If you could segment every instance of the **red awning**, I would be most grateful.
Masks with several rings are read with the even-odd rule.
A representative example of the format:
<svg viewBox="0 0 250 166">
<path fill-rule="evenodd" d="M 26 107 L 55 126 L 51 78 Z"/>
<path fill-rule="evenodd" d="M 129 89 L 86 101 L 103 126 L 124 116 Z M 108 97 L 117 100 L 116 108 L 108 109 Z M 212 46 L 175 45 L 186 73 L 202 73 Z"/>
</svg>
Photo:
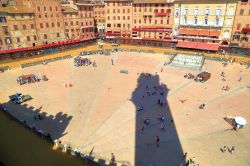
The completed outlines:
<svg viewBox="0 0 250 166">
<path fill-rule="evenodd" d="M 209 36 L 209 30 L 199 30 L 199 34 L 198 32 L 199 36 Z"/>
<path fill-rule="evenodd" d="M 7 50 L 2 50 L 1 49 L 0 54 L 11 53 L 19 52 L 24 51 L 34 50 L 37 49 L 48 48 L 52 47 L 66 44 L 71 43 L 82 42 L 80 41 L 90 40 L 88 39 L 78 39 L 76 40 L 71 40 L 60 42 L 48 44 L 41 45 L 37 46 L 29 47 L 20 48 Z"/>
<path fill-rule="evenodd" d="M 198 42 L 197 41 L 197 45 L 196 48 L 202 50 L 217 51 L 218 51 L 219 47 L 219 44 L 206 43 Z"/>
<path fill-rule="evenodd" d="M 182 28 L 181 27 L 179 34 L 190 35 L 198 35 L 199 31 L 199 30 L 194 29 Z"/>
<path fill-rule="evenodd" d="M 166 16 L 170 14 L 170 12 L 157 12 L 156 11 L 155 16 Z"/>
<path fill-rule="evenodd" d="M 177 46 L 177 47 L 182 48 L 189 48 L 196 49 L 205 50 L 214 51 L 218 51 L 219 47 L 219 44 L 209 43 L 196 42 L 182 41 L 178 41 Z"/>
<path fill-rule="evenodd" d="M 187 34 L 188 33 L 188 29 L 184 28 L 181 28 L 179 32 L 179 34 Z"/>
<path fill-rule="evenodd" d="M 242 31 L 245 32 L 250 32 L 250 28 L 243 28 Z"/>
<path fill-rule="evenodd" d="M 218 37 L 220 36 L 220 31 L 212 30 L 210 31 L 209 32 L 209 36 L 213 36 Z"/>
<path fill-rule="evenodd" d="M 191 42 L 183 41 L 178 41 L 177 46 L 177 47 L 184 48 L 191 48 L 196 49 L 196 42 Z"/>
<path fill-rule="evenodd" d="M 199 30 L 193 29 L 189 29 L 187 34 L 190 35 L 196 35 L 197 36 L 199 32 Z"/>
</svg>

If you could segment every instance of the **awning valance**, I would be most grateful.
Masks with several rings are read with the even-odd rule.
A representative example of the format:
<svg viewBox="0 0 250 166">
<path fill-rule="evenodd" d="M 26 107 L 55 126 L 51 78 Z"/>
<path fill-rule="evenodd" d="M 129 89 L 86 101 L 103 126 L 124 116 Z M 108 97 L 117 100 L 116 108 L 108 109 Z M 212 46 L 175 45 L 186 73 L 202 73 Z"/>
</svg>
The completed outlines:
<svg viewBox="0 0 250 166">
<path fill-rule="evenodd" d="M 216 37 L 220 36 L 220 31 L 214 30 L 197 29 L 183 28 L 181 28 L 179 32 L 180 35 L 186 35 L 201 36 L 207 36 Z"/>
<path fill-rule="evenodd" d="M 245 32 L 250 32 L 250 28 L 243 28 L 242 31 Z"/>
<path fill-rule="evenodd" d="M 80 42 L 88 40 L 90 40 L 90 38 L 86 39 L 79 39 L 73 40 L 61 41 L 54 43 L 41 45 L 37 46 L 29 47 L 20 48 L 7 50 L 2 50 L 1 49 L 0 54 L 12 53 L 24 51 L 27 51 L 39 49 L 43 49 L 53 47 L 62 45 L 67 44 Z"/>
<path fill-rule="evenodd" d="M 177 47 L 182 48 L 189 48 L 196 49 L 205 50 L 214 51 L 218 51 L 219 47 L 219 44 L 209 43 L 196 42 L 182 41 L 178 41 L 177 46 Z"/>
<path fill-rule="evenodd" d="M 210 36 L 213 37 L 211 36 L 215 37 L 219 37 L 221 32 L 216 30 L 210 30 L 209 32 L 209 36 Z"/>
</svg>

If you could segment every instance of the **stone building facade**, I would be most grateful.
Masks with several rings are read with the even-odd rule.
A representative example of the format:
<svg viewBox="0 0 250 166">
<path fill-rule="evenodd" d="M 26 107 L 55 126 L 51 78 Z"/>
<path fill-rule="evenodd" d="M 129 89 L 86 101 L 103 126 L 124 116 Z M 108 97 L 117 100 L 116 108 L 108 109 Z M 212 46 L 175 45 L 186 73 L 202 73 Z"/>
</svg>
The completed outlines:
<svg viewBox="0 0 250 166">
<path fill-rule="evenodd" d="M 171 41 L 172 35 L 173 18 L 173 14 L 174 6 L 172 1 L 160 0 L 153 1 L 145 0 L 134 0 L 133 3 L 133 9 L 132 20 L 133 24 L 132 33 L 132 38 L 137 40 L 140 44 L 143 40 L 145 45 L 149 44 L 153 42 L 167 42 Z"/>
<path fill-rule="evenodd" d="M 66 39 L 65 37 L 63 20 L 63 16 L 61 6 L 61 2 L 58 0 L 23 0 L 23 4 L 32 9 L 34 13 L 35 17 L 35 22 L 37 33 L 37 40 L 39 45 L 44 44 L 53 43 L 61 41 L 63 41 Z"/>
<path fill-rule="evenodd" d="M 237 0 L 219 0 L 221 1 L 213 0 L 198 1 L 192 0 L 175 0 L 174 24 L 173 29 L 174 40 L 178 41 L 177 47 L 188 48 L 200 49 L 202 50 L 207 48 L 212 51 L 217 51 L 220 45 L 224 45 L 228 46 L 231 36 L 233 24 L 235 13 L 237 6 Z"/>
<path fill-rule="evenodd" d="M 250 1 L 248 0 L 239 0 L 234 21 L 232 32 L 231 41 L 231 46 L 238 47 L 246 48 L 250 48 Z"/>
<path fill-rule="evenodd" d="M 132 34 L 132 0 L 106 0 L 105 3 L 106 23 L 106 38 L 111 39 L 122 38 L 120 37 L 127 38 L 131 38 Z"/>
<path fill-rule="evenodd" d="M 105 8 L 105 4 L 100 2 L 98 2 L 94 4 L 94 21 L 95 29 L 95 33 L 98 38 L 105 38 L 106 26 L 106 17 Z"/>
</svg>

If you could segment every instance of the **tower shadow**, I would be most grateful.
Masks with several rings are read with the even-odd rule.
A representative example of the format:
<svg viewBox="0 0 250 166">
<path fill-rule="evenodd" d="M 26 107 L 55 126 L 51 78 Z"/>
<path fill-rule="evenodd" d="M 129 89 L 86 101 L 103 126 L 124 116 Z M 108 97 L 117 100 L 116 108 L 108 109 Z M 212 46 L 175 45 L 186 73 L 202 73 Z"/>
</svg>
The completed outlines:
<svg viewBox="0 0 250 166">
<path fill-rule="evenodd" d="M 135 160 L 133 165 L 138 166 L 179 166 L 182 162 L 184 165 L 184 156 L 175 124 L 167 99 L 168 93 L 169 91 L 166 85 L 160 82 L 159 75 L 154 75 L 147 73 L 142 73 L 137 80 L 137 86 L 132 95 L 132 101 L 137 109 L 135 110 L 136 116 L 136 120 L 135 125 L 136 129 L 135 138 L 135 153 L 134 160 Z M 158 144 L 157 141 L 157 136 L 158 138 Z"/>
</svg>

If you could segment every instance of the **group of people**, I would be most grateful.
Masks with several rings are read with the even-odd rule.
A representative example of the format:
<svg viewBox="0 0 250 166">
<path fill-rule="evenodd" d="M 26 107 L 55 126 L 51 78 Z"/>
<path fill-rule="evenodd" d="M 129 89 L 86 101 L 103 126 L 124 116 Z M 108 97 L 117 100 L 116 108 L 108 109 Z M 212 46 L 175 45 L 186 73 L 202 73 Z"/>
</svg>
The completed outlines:
<svg viewBox="0 0 250 166">
<path fill-rule="evenodd" d="M 92 62 L 90 58 L 86 58 L 76 57 L 74 60 L 74 65 L 78 67 L 81 66 L 88 66 L 92 64 L 93 67 L 97 67 L 97 65 L 95 61 Z"/>
<path fill-rule="evenodd" d="M 220 148 L 221 152 L 223 153 L 227 151 L 231 154 L 233 154 L 235 150 L 235 146 L 233 146 L 230 148 L 226 146 L 222 147 L 224 148 Z"/>
<path fill-rule="evenodd" d="M 158 104 L 161 108 L 165 108 L 167 105 L 167 103 L 165 98 L 166 92 L 164 91 L 164 87 L 162 85 L 158 85 L 158 84 L 151 87 L 150 87 L 147 83 L 145 87 L 144 85 L 145 91 L 144 95 L 143 93 L 142 96 L 142 100 L 144 100 L 148 97 L 154 97 L 154 99 L 157 95 L 157 106 Z M 163 115 L 163 114 L 156 117 L 160 122 L 160 130 L 164 130 L 166 126 L 165 123 L 166 119 L 166 115 Z M 143 125 L 140 131 L 141 131 L 142 134 L 144 134 L 144 131 L 145 127 L 150 125 L 151 123 L 151 117 L 146 117 L 145 119 L 144 117 Z M 160 146 L 160 138 L 157 134 L 155 141 L 157 147 L 159 148 Z M 137 109 L 138 112 L 144 111 L 144 106 L 139 106 Z M 144 81 L 147 81 L 147 79 L 150 79 L 151 75 L 152 74 L 147 74 L 145 78 L 146 80 Z M 173 120 L 170 121 L 173 122 Z"/>
<path fill-rule="evenodd" d="M 39 82 L 40 80 L 40 78 L 39 78 L 35 75 L 32 74 L 28 76 L 23 76 L 17 77 L 17 79 L 16 80 L 19 85 L 24 85 L 22 84 L 30 83 Z"/>
<path fill-rule="evenodd" d="M 35 115 L 34 118 L 35 121 L 42 120 L 45 118 L 45 117 L 39 114 L 37 115 Z"/>
<path fill-rule="evenodd" d="M 193 79 L 197 82 L 204 82 L 204 78 L 203 77 L 198 75 L 196 76 L 190 73 L 185 73 L 184 76 L 184 78 L 191 79 Z"/>
<path fill-rule="evenodd" d="M 221 72 L 220 76 L 221 76 L 222 81 L 226 81 L 226 77 L 224 72 Z M 222 90 L 226 91 L 230 90 L 230 87 L 227 85 L 226 85 L 222 87 Z"/>
</svg>

